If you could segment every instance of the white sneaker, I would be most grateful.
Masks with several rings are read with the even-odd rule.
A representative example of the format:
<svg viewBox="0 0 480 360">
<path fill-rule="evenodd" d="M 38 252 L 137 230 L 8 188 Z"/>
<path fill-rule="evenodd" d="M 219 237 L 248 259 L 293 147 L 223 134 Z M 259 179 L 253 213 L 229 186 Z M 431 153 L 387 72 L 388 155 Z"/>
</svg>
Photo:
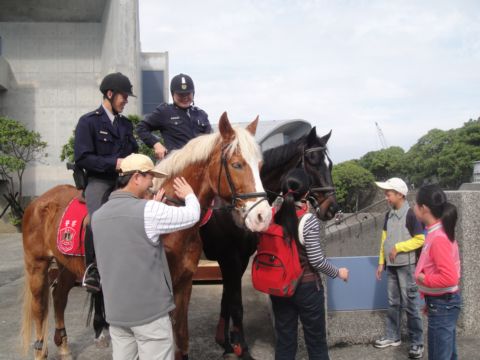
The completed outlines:
<svg viewBox="0 0 480 360">
<path fill-rule="evenodd" d="M 394 340 L 384 337 L 380 339 L 375 341 L 374 343 L 374 347 L 379 348 L 384 348 L 389 347 L 391 346 L 396 347 L 401 345 L 401 340 Z"/>
</svg>

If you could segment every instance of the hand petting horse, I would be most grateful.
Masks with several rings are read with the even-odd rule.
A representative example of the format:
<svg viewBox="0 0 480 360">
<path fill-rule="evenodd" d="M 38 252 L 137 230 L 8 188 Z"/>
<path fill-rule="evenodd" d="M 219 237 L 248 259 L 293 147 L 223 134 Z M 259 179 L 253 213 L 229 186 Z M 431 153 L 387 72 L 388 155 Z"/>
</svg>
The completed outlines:
<svg viewBox="0 0 480 360">
<path fill-rule="evenodd" d="M 193 188 L 203 209 L 207 210 L 215 196 L 222 198 L 228 204 L 226 208 L 231 211 L 237 223 L 252 231 L 261 231 L 267 228 L 271 220 L 271 211 L 259 176 L 259 165 L 262 159 L 260 150 L 253 136 L 256 130 L 258 117 L 245 129 L 232 127 L 225 112 L 219 121 L 219 132 L 195 138 L 161 162 L 158 169 L 171 175 L 161 184 L 170 199 L 174 199 L 173 178 L 182 175 Z M 59 274 L 52 294 L 55 313 L 55 334 L 54 341 L 58 348 L 59 355 L 65 357 L 70 356 L 64 321 L 64 312 L 67 302 L 69 290 L 74 286 L 76 279 L 81 277 L 85 269 L 83 258 L 64 255 L 56 247 L 56 233 L 65 209 L 72 199 L 80 194 L 73 186 L 63 185 L 53 188 L 32 202 L 25 211 L 23 233 L 25 272 L 24 300 L 22 334 L 24 349 L 26 353 L 30 344 L 32 321 L 35 325 L 35 340 L 34 353 L 35 359 L 46 358 L 48 329 L 47 321 L 49 298 L 48 268 L 54 258 L 59 266 Z M 188 359 L 188 332 L 187 315 L 192 286 L 192 277 L 197 268 L 202 248 L 197 225 L 192 228 L 162 236 L 162 240 L 166 249 L 173 283 L 176 308 L 174 312 L 174 331 L 178 349 L 176 359 Z"/>
</svg>

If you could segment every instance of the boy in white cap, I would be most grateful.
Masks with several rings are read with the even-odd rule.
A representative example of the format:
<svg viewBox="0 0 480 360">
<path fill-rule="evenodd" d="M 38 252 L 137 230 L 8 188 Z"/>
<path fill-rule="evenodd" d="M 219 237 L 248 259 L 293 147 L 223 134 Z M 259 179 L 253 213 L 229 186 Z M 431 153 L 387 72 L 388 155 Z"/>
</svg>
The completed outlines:
<svg viewBox="0 0 480 360">
<path fill-rule="evenodd" d="M 386 215 L 382 234 L 379 258 L 379 263 L 376 273 L 377 280 L 381 280 L 382 272 L 386 269 L 388 282 L 388 295 L 389 307 L 386 322 L 386 335 L 374 343 L 375 348 L 383 348 L 391 346 L 399 346 L 401 342 L 401 330 L 400 332 L 402 308 L 407 312 L 407 324 L 410 343 L 409 357 L 416 359 L 423 357 L 423 330 L 419 307 L 419 299 L 418 288 L 415 282 L 414 275 L 416 263 L 416 250 L 422 247 L 425 238 L 421 224 L 417 220 L 413 211 L 410 207 L 406 198 L 408 188 L 405 182 L 399 178 L 392 178 L 384 182 L 376 182 L 377 186 L 385 191 L 385 197 L 391 208 Z"/>
</svg>

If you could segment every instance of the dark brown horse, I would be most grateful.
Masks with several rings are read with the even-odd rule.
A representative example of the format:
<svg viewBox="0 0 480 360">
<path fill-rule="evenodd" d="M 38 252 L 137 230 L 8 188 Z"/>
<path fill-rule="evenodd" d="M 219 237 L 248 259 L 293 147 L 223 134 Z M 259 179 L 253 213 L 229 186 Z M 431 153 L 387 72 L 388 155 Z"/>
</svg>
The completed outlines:
<svg viewBox="0 0 480 360">
<path fill-rule="evenodd" d="M 160 170 L 170 175 L 162 184 L 167 196 L 174 198 L 172 183 L 175 176 L 182 176 L 189 182 L 197 196 L 203 209 L 208 209 L 215 195 L 229 203 L 228 208 L 238 224 L 245 224 L 250 231 L 262 231 L 267 227 L 271 219 L 271 209 L 264 197 L 264 193 L 259 174 L 259 165 L 261 161 L 261 153 L 253 135 L 256 129 L 258 118 L 245 129 L 232 128 L 225 112 L 220 119 L 218 133 L 202 136 L 194 139 L 183 148 L 173 153 L 159 165 Z M 57 284 L 52 293 L 55 316 L 55 333 L 54 340 L 60 356 L 69 356 L 70 352 L 65 331 L 64 314 L 69 291 L 85 270 L 83 258 L 66 256 L 58 251 L 56 245 L 56 231 L 65 208 L 72 198 L 79 195 L 77 190 L 71 186 L 64 185 L 53 188 L 31 203 L 25 211 L 23 233 L 25 268 L 25 283 L 22 334 L 24 351 L 28 351 L 31 335 L 32 321 L 35 326 L 35 359 L 46 357 L 48 331 L 47 318 L 49 301 L 48 268 L 54 257 L 59 267 L 59 274 Z M 192 277 L 196 270 L 202 249 L 202 245 L 197 225 L 192 228 L 166 235 L 162 237 L 166 250 L 173 282 L 176 308 L 174 312 L 174 330 L 177 348 L 176 359 L 188 359 L 188 308 L 192 285 Z"/>
<path fill-rule="evenodd" d="M 255 234 L 244 229 L 236 226 L 230 214 L 216 209 L 211 219 L 200 231 L 204 247 L 204 251 L 208 259 L 218 261 L 222 272 L 223 282 L 223 291 L 221 305 L 220 317 L 217 328 L 216 342 L 223 346 L 226 353 L 234 353 L 243 359 L 251 359 L 246 341 L 244 337 L 243 322 L 243 311 L 241 287 L 241 280 L 249 261 L 250 257 L 256 250 L 257 239 Z M 330 137 L 330 133 L 322 137 L 317 137 L 315 127 L 309 133 L 293 142 L 263 152 L 264 164 L 261 170 L 261 178 L 265 188 L 269 194 L 270 202 L 280 193 L 280 178 L 294 167 L 303 167 L 310 176 L 312 181 L 310 201 L 315 209 L 320 220 L 330 220 L 338 211 L 331 174 L 332 164 L 327 152 L 327 143 Z M 230 318 L 234 324 L 231 330 L 229 324 Z"/>
</svg>

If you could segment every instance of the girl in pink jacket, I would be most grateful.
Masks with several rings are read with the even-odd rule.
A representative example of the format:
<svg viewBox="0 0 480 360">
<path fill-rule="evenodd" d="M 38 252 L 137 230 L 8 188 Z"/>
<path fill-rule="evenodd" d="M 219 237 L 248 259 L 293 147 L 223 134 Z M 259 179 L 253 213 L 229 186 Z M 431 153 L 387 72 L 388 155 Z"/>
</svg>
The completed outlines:
<svg viewBox="0 0 480 360">
<path fill-rule="evenodd" d="M 429 185 L 421 187 L 417 195 L 416 204 L 414 210 L 417 218 L 426 225 L 427 234 L 421 255 L 416 267 L 415 276 L 421 294 L 425 299 L 428 317 L 428 360 L 454 360 L 458 358 L 456 347 L 456 325 L 461 306 L 461 298 L 459 290 L 460 270 L 460 261 L 458 244 L 455 238 L 455 227 L 457 219 L 457 211 L 455 206 L 448 202 L 445 194 L 438 185 Z"/>
</svg>

